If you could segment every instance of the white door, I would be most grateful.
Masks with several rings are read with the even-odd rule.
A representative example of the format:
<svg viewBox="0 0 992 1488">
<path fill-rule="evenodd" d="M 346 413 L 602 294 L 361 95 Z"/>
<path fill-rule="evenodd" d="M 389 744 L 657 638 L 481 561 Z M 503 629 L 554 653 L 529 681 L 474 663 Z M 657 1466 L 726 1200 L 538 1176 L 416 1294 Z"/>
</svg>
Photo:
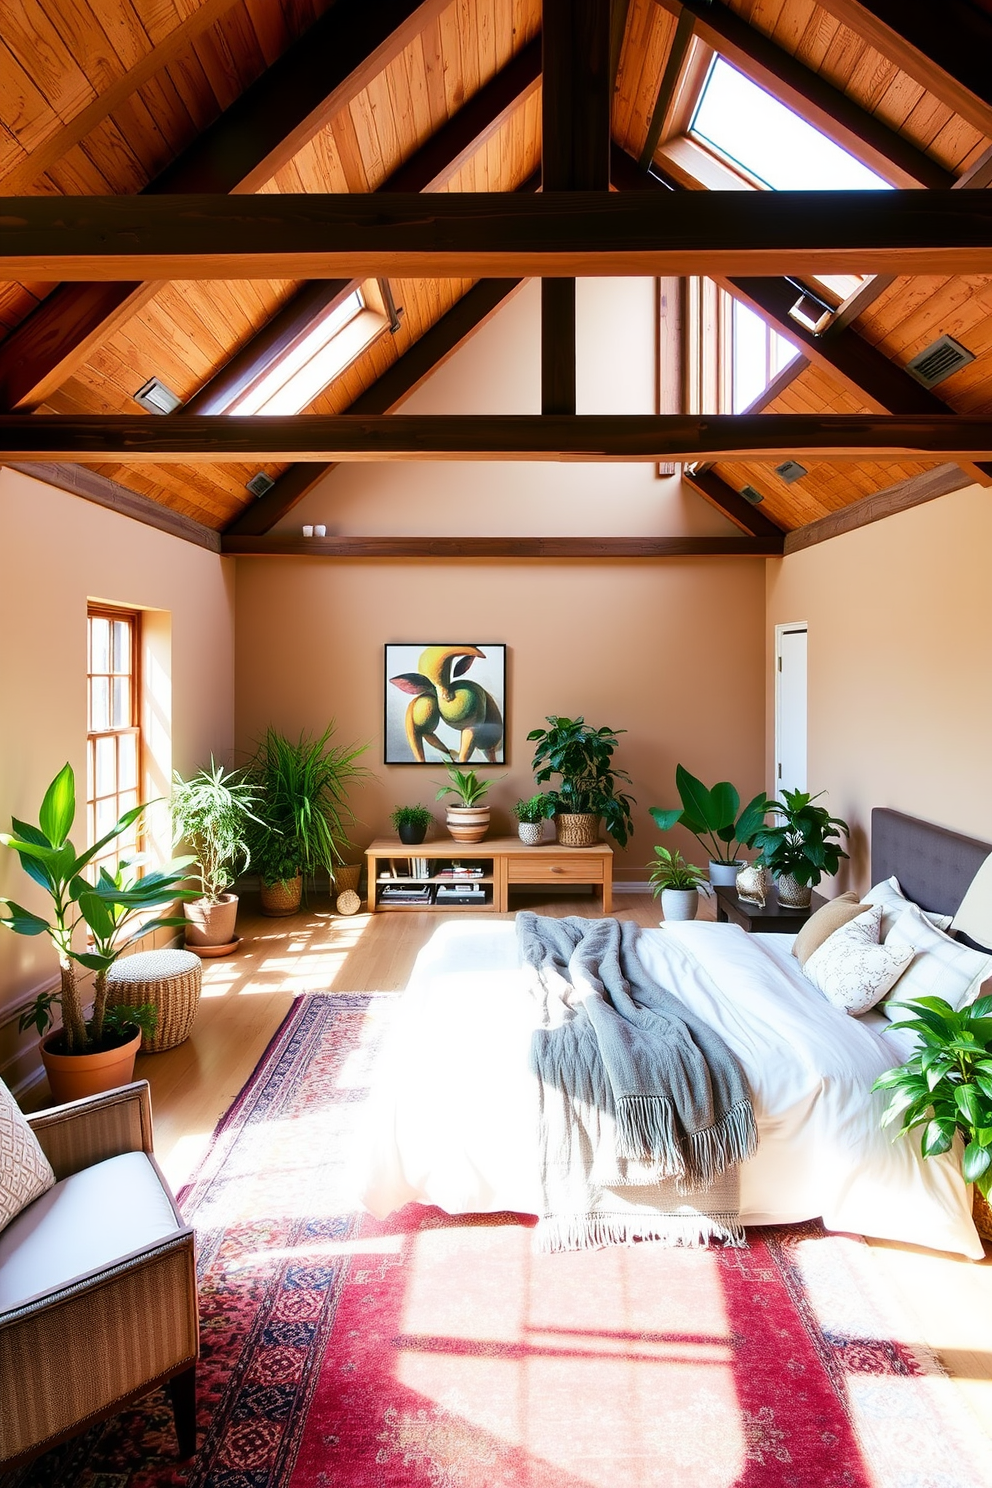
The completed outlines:
<svg viewBox="0 0 992 1488">
<path fill-rule="evenodd" d="M 806 791 L 807 787 L 807 628 L 805 623 L 776 626 L 776 795 L 783 789 Z"/>
</svg>

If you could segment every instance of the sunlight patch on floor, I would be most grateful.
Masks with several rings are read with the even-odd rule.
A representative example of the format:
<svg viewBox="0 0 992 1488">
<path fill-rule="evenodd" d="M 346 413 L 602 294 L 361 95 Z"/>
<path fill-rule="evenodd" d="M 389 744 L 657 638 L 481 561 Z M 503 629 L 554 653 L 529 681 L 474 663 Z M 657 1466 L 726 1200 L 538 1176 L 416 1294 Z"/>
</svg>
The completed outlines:
<svg viewBox="0 0 992 1488">
<path fill-rule="evenodd" d="M 202 1131 L 181 1136 L 164 1155 L 160 1151 L 156 1151 L 156 1157 L 174 1194 L 187 1183 L 207 1151 L 212 1137 L 212 1131 Z"/>
</svg>

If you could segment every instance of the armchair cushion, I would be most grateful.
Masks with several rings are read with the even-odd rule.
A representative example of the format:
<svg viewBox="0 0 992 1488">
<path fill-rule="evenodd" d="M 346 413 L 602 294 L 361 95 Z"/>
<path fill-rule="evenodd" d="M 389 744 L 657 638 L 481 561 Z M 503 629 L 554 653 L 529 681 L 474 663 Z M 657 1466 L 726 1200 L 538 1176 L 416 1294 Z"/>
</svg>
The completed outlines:
<svg viewBox="0 0 992 1488">
<path fill-rule="evenodd" d="M 12 1310 L 35 1296 L 55 1291 L 87 1273 L 108 1267 L 124 1257 L 176 1235 L 183 1228 L 155 1165 L 142 1151 L 113 1157 L 61 1180 L 21 1212 L 0 1235 L 0 1312 Z"/>
<path fill-rule="evenodd" d="M 55 1183 L 55 1175 L 36 1137 L 5 1084 L 0 1080 L 0 1230 Z"/>
</svg>

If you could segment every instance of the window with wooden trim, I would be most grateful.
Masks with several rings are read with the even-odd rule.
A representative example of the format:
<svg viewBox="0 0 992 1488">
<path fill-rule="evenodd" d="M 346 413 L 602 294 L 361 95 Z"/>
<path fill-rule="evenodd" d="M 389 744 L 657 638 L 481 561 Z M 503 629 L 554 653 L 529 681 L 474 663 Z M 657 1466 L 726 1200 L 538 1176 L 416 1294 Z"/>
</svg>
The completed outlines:
<svg viewBox="0 0 992 1488">
<path fill-rule="evenodd" d="M 684 319 L 685 411 L 692 414 L 741 413 L 754 406 L 781 371 L 800 354 L 797 348 L 744 303 L 707 278 L 692 276 L 686 281 Z"/>
<path fill-rule="evenodd" d="M 138 803 L 141 762 L 139 675 L 140 620 L 138 613 L 91 605 L 87 615 L 87 842 L 90 846 L 108 833 L 121 815 Z M 102 863 L 112 870 L 120 859 L 133 857 L 139 846 L 137 824 L 107 847 L 94 862 L 96 870 Z"/>
</svg>

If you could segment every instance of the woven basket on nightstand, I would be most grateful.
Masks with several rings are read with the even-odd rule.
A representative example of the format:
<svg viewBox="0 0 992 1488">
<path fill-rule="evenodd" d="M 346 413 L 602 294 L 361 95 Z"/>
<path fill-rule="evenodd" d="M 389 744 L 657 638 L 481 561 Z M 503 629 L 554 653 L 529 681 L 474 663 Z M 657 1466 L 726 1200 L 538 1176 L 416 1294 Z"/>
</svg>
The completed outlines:
<svg viewBox="0 0 992 1488">
<path fill-rule="evenodd" d="M 153 1005 L 159 1013 L 155 1036 L 142 1039 L 142 1052 L 153 1053 L 173 1048 L 189 1038 L 198 1007 L 201 985 L 201 961 L 194 953 L 183 950 L 160 950 L 139 953 L 119 959 L 108 971 L 108 1004 L 123 1004 L 128 1006 Z"/>
</svg>

